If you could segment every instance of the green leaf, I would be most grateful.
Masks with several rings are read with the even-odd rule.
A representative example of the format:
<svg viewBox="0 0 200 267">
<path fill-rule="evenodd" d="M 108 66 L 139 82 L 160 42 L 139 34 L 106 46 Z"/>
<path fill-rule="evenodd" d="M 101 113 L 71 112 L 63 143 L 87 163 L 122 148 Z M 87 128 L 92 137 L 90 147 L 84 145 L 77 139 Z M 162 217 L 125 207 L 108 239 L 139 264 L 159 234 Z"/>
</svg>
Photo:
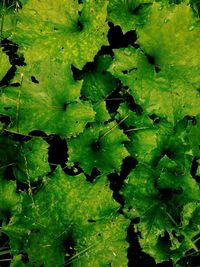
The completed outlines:
<svg viewBox="0 0 200 267">
<path fill-rule="evenodd" d="M 187 142 L 191 145 L 192 151 L 194 156 L 199 157 L 200 157 L 200 142 L 199 138 L 200 132 L 200 115 L 198 115 L 195 119 L 195 121 L 190 121 L 187 128 L 187 132 L 185 136 Z"/>
<path fill-rule="evenodd" d="M 128 114 L 128 118 L 124 122 L 127 128 L 125 131 L 131 141 L 126 146 L 128 151 L 138 162 L 149 163 L 153 163 L 155 156 L 154 150 L 157 149 L 159 142 L 159 137 L 162 133 L 160 124 L 157 126 L 153 124 L 153 121 L 145 114 L 140 115 L 135 112 L 131 111 L 126 103 L 122 103 L 118 110 L 118 116 L 115 117 L 120 120 Z M 165 134 L 167 134 L 167 124 L 164 128 L 165 130 Z"/>
<path fill-rule="evenodd" d="M 13 258 L 10 264 L 10 267 L 25 267 L 28 265 L 24 263 L 23 260 L 23 255 L 21 254 L 18 255 L 13 257 Z"/>
<path fill-rule="evenodd" d="M 15 255 L 21 251 L 28 253 L 30 264 L 35 263 L 37 267 L 44 263 L 45 267 L 59 266 L 71 263 L 72 266 L 106 266 L 110 264 L 114 266 L 126 266 L 127 262 L 126 254 L 127 254 L 128 243 L 125 241 L 126 237 L 126 230 L 130 221 L 115 212 L 119 209 L 119 205 L 112 198 L 112 192 L 109 187 L 106 177 L 100 177 L 92 184 L 87 181 L 83 174 L 73 177 L 65 175 L 59 167 L 56 172 L 49 178 L 47 178 L 46 183 L 34 196 L 34 204 L 28 196 L 23 205 L 23 211 L 21 215 L 15 218 L 15 222 L 2 228 L 9 236 L 13 254 Z M 73 247 L 74 255 L 69 257 L 65 263 L 65 256 L 68 246 Z M 91 200 L 93 204 L 91 207 Z"/>
<path fill-rule="evenodd" d="M 15 157 L 18 153 L 16 152 L 18 152 L 17 147 L 18 149 L 18 145 L 11 140 L 11 139 L 7 137 L 7 138 L 3 136 L 0 136 L 0 177 L 2 178 L 4 174 L 5 169 L 9 166 L 13 166 L 11 165 L 15 164 Z"/>
<path fill-rule="evenodd" d="M 172 160 L 176 162 L 177 166 L 183 167 L 182 168 L 186 171 L 188 171 L 190 168 L 192 161 L 192 155 L 190 146 L 186 143 L 179 137 L 179 133 L 174 131 L 174 136 L 173 134 L 166 136 L 163 135 L 160 142 L 158 149 L 158 152 L 159 150 L 161 154 L 159 155 L 163 156 L 166 155 Z"/>
<path fill-rule="evenodd" d="M 95 113 L 90 102 L 84 101 L 80 101 L 73 102 L 78 95 L 80 90 L 80 85 L 71 79 L 69 80 L 66 78 L 62 80 L 62 76 L 59 77 L 56 85 L 53 81 L 54 77 L 44 80 L 43 78 L 45 67 L 41 73 L 36 65 L 34 70 L 38 70 L 38 74 L 35 78 L 39 80 L 39 83 L 33 83 L 31 79 L 32 73 L 28 71 L 20 74 L 16 77 L 15 82 L 21 83 L 21 87 L 8 87 L 2 89 L 0 112 L 11 117 L 11 123 L 8 127 L 8 129 L 26 135 L 35 130 L 40 130 L 45 132 L 48 134 L 58 134 L 62 136 L 72 136 L 81 133 L 88 122 L 94 121 Z M 65 90 L 66 86 L 71 86 L 69 91 Z M 61 71 L 58 64 L 57 67 L 59 73 Z M 44 68 L 45 66 L 45 60 L 44 63 Z"/>
<path fill-rule="evenodd" d="M 140 221 L 136 226 L 137 231 L 141 232 L 141 238 L 139 239 L 142 249 L 147 253 L 154 257 L 157 263 L 171 259 L 175 263 L 189 251 L 193 249 L 197 252 L 197 246 L 194 241 L 198 229 L 192 227 L 189 222 L 187 226 L 185 214 L 186 207 L 199 205 L 199 201 L 200 191 L 197 183 L 190 174 L 193 157 L 190 144 L 185 137 L 187 135 L 186 131 L 188 127 L 188 119 L 184 119 L 178 123 L 175 127 L 167 123 L 160 122 L 148 129 L 144 130 L 146 134 L 143 141 L 139 142 L 137 138 L 139 131 L 132 135 L 130 144 L 136 156 L 140 156 L 138 165 L 131 173 L 126 180 L 125 186 L 122 191 L 125 201 L 125 213 L 132 219 L 139 217 Z M 140 123 L 149 124 L 148 119 L 144 120 L 144 115 L 140 115 L 136 124 Z M 155 135 L 156 142 L 153 146 L 153 140 L 150 146 L 146 148 L 146 143 Z M 122 105 L 118 111 L 123 112 Z M 144 152 L 143 159 L 140 150 Z"/>
<path fill-rule="evenodd" d="M 131 155 L 135 158 L 141 163 L 146 163 L 153 166 L 156 166 L 160 160 L 165 155 L 169 156 L 173 160 L 174 160 L 182 170 L 189 170 L 192 162 L 192 158 L 191 146 L 187 139 L 187 133 L 186 133 L 188 121 L 187 118 L 185 118 L 174 126 L 166 121 L 154 115 L 150 117 L 144 112 L 141 114 L 131 111 L 126 103 L 120 105 L 118 111 L 118 115 L 115 117 L 120 121 L 126 114 L 128 117 L 124 122 L 127 128 L 125 131 L 131 141 L 127 143 L 127 149 Z"/>
<path fill-rule="evenodd" d="M 198 176 L 200 176 L 200 160 L 198 160 L 198 166 L 196 174 Z"/>
<path fill-rule="evenodd" d="M 32 182 L 37 180 L 50 172 L 50 168 L 48 162 L 48 144 L 40 138 L 34 138 L 29 141 L 25 143 L 23 143 L 18 146 L 19 148 L 19 154 L 16 165 L 13 166 L 13 170 L 16 178 L 20 181 L 27 181 Z"/>
<path fill-rule="evenodd" d="M 189 204 L 185 205 L 182 213 L 183 222 L 182 223 L 183 227 L 185 227 L 189 226 L 190 222 L 191 222 L 191 218 L 193 217 L 192 221 L 193 225 L 191 225 L 197 229 L 199 228 L 199 221 L 200 217 L 199 210 L 199 204 L 197 203 L 187 203 Z M 197 223 L 197 224 L 194 223 L 195 219 Z"/>
<path fill-rule="evenodd" d="M 139 17 L 137 13 L 137 8 L 143 7 L 143 5 L 154 2 L 152 1 L 154 0 L 111 0 L 109 1 L 108 10 L 108 20 L 113 22 L 115 25 L 119 25 L 124 33 L 128 31 L 133 30 L 137 27 Z"/>
<path fill-rule="evenodd" d="M 81 90 L 83 95 L 89 99 L 96 102 L 97 101 L 104 100 L 106 96 L 107 96 L 114 90 L 116 86 L 116 82 L 114 78 L 110 73 L 106 71 L 109 67 L 112 61 L 111 57 L 107 55 L 96 57 L 95 56 L 95 60 L 93 64 L 94 64 L 92 69 L 83 73 L 83 79 L 84 77 L 83 85 Z"/>
<path fill-rule="evenodd" d="M 124 158 L 128 156 L 129 154 L 122 143 L 129 140 L 125 134 L 118 128 L 118 124 L 115 122 L 104 125 L 93 124 L 91 128 L 84 129 L 86 130 L 76 138 L 72 138 L 69 142 L 69 162 L 79 162 L 80 166 L 86 173 L 90 174 L 95 166 L 101 173 L 110 173 L 115 171 L 115 170 L 119 173 L 121 169 L 121 165 Z"/>
<path fill-rule="evenodd" d="M 5 0 L 6 1 L 2 0 L 0 3 L 0 36 L 1 40 L 6 38 L 10 37 L 10 36 L 12 32 L 15 28 L 17 22 L 17 18 L 16 15 L 20 6 L 18 0 L 9 1 Z"/>
<path fill-rule="evenodd" d="M 165 204 L 159 202 L 159 191 L 155 188 L 154 184 L 157 176 L 156 171 L 147 166 L 140 164 L 131 173 L 128 177 L 125 185 L 122 191 L 123 195 L 125 199 L 125 209 L 128 215 L 132 218 L 140 217 L 140 223 L 137 228 L 142 234 L 142 238 L 145 239 L 146 245 L 142 243 L 145 246 L 155 245 L 160 234 L 164 234 L 166 228 L 171 227 L 171 223 L 168 217 L 165 213 Z"/>
<path fill-rule="evenodd" d="M 5 224 L 8 219 L 11 220 L 13 216 L 19 214 L 21 211 L 21 209 L 22 195 L 17 194 L 16 191 L 16 182 L 14 181 L 9 181 L 1 179 L 0 180 L 0 185 L 1 183 L 0 190 L 0 219 L 1 219 L 5 220 Z"/>
<path fill-rule="evenodd" d="M 78 1 L 70 0 L 60 1 L 54 1 L 48 0 L 43 3 L 41 3 L 36 0 L 29 0 L 19 12 L 18 19 L 19 21 L 15 30 L 12 36 L 12 40 L 21 45 L 26 53 L 30 53 L 34 49 L 38 50 L 38 44 L 43 48 L 49 61 L 60 60 L 65 61 L 66 67 L 72 64 L 81 69 L 86 62 L 92 61 L 101 46 L 107 44 L 106 35 L 108 28 L 106 22 L 107 10 L 107 1 L 88 1 L 84 0 L 82 4 L 78 4 Z M 52 56 L 56 54 L 57 52 L 58 54 L 54 60 Z M 38 60 L 37 58 L 32 58 L 33 61 Z M 61 53 L 63 57 L 59 57 Z M 43 61 L 41 57 L 39 61 Z M 81 17 L 79 14 L 81 11 Z M 82 26 L 79 25 L 81 22 Z"/>
<path fill-rule="evenodd" d="M 8 56 L 2 51 L 2 47 L 0 50 L 0 81 L 2 80 L 10 68 L 11 67 Z"/>
<path fill-rule="evenodd" d="M 138 160 L 138 161 L 146 163 L 152 163 L 154 160 L 154 150 L 157 149 L 158 144 L 157 135 L 157 131 L 155 131 L 155 129 L 143 129 L 136 131 L 136 132 L 129 135 L 131 142 L 129 143 L 127 148 L 130 154 Z"/>
<path fill-rule="evenodd" d="M 106 107 L 106 103 L 104 101 L 100 101 L 95 103 L 94 103 L 93 107 L 95 112 L 96 112 L 95 121 L 98 122 L 105 122 L 109 120 L 110 118 L 110 116 L 108 112 Z"/>
<path fill-rule="evenodd" d="M 12 169 L 15 176 L 17 180 L 22 181 L 29 183 L 37 180 L 45 175 L 50 172 L 50 168 L 48 162 L 48 144 L 41 138 L 36 137 L 26 142 L 13 142 L 10 138 L 6 137 L 0 137 L 0 141 L 1 145 L 0 150 L 0 174 L 3 175 L 6 168 L 10 166 Z"/>
<path fill-rule="evenodd" d="M 199 0 L 190 0 L 190 4 L 196 16 L 199 17 L 200 13 L 200 4 Z"/>
<path fill-rule="evenodd" d="M 183 173 L 181 167 L 177 165 L 174 161 L 165 156 L 161 160 L 158 165 L 158 169 L 159 167 L 161 172 L 157 183 L 160 189 L 166 189 L 166 188 L 170 189 L 181 190 L 182 195 L 179 201 L 179 205 L 184 205 L 188 203 L 186 202 L 191 202 L 198 201 L 200 194 L 199 188 L 196 182 L 189 173 Z"/>
<path fill-rule="evenodd" d="M 137 50 L 129 46 L 128 48 L 124 49 L 115 50 L 115 57 L 113 62 L 109 69 L 110 71 L 115 77 L 120 79 L 124 85 L 129 86 L 129 91 L 135 100 L 137 104 L 141 105 L 147 114 L 153 115 L 154 114 L 168 120 L 174 124 L 183 118 L 187 115 L 194 116 L 200 113 L 200 108 L 199 104 L 200 96 L 196 86 L 197 86 L 198 82 L 194 82 L 194 84 L 189 80 L 187 80 L 187 75 L 184 80 L 182 71 L 173 67 L 169 67 L 159 71 L 159 73 L 155 72 L 154 66 L 150 64 L 144 54 L 141 50 Z M 195 75 L 200 78 L 196 71 Z"/>
<path fill-rule="evenodd" d="M 138 43 L 142 48 L 145 52 L 154 57 L 157 64 L 161 66 L 182 66 L 184 69 L 187 65 L 187 68 L 197 66 L 199 70 L 200 59 L 199 54 L 200 37 L 200 33 L 199 20 L 195 18 L 192 10 L 190 6 L 185 3 L 181 3 L 178 5 L 164 5 L 161 3 L 154 2 L 151 7 L 151 10 L 148 15 L 142 26 L 138 30 Z"/>
<path fill-rule="evenodd" d="M 199 239 L 200 223 L 200 203 L 188 203 L 188 204 L 184 206 L 182 213 L 182 220 L 183 218 L 181 233 L 183 238 L 178 251 L 180 253 L 175 253 L 174 258 L 175 260 L 179 260 L 182 256 L 183 252 L 187 251 L 189 252 L 183 256 L 187 258 L 189 258 L 190 252 L 198 255 L 199 252 L 197 243 Z"/>
</svg>

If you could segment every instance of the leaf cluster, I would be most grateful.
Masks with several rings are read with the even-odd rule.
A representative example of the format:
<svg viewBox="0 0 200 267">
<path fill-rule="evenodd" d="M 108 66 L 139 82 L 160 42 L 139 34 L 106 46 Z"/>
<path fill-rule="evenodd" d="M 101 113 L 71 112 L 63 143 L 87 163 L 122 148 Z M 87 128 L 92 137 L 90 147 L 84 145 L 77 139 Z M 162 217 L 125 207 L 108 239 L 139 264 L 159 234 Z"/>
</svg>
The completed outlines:
<svg viewBox="0 0 200 267">
<path fill-rule="evenodd" d="M 128 228 L 132 223 L 139 242 L 139 249 L 152 257 L 156 263 L 171 262 L 171 266 L 184 266 L 185 259 L 192 262 L 191 267 L 196 266 L 193 259 L 199 255 L 200 205 L 199 179 L 200 175 L 200 44 L 199 5 L 198 1 L 106 0 L 87 0 L 41 1 L 37 0 L 9 1 L 5 0 L 0 3 L 0 23 L 1 27 L 0 46 L 0 219 L 1 225 L 0 236 L 7 235 L 9 243 L 4 242 L 0 250 L 0 262 L 10 262 L 11 267 L 97 266 L 129 267 L 134 260 L 130 258 L 127 234 Z M 125 163 L 130 160 L 127 170 Z"/>
</svg>

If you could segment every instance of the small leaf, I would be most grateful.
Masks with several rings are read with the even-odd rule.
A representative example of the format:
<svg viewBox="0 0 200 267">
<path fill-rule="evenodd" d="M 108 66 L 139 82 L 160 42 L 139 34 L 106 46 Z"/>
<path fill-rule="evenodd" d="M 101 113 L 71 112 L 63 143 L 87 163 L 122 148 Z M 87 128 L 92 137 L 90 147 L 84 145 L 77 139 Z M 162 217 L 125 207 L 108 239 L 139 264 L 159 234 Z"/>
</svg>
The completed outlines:
<svg viewBox="0 0 200 267">
<path fill-rule="evenodd" d="M 7 167 L 11 168 L 17 180 L 22 181 L 29 183 L 37 180 L 50 172 L 50 169 L 48 161 L 48 144 L 41 138 L 36 137 L 31 139 L 30 141 L 24 142 L 15 142 L 11 139 L 7 137 L 0 137 L 1 148 L 0 149 L 0 173 L 2 177 Z M 7 177 L 8 179 L 11 177 Z"/>
<path fill-rule="evenodd" d="M 93 64 L 93 68 L 90 70 L 84 73 L 83 76 L 84 79 L 81 91 L 84 96 L 89 99 L 96 102 L 102 100 L 103 100 L 114 90 L 116 86 L 116 82 L 114 78 L 107 70 L 110 65 L 112 60 L 110 56 L 106 55 L 103 56 L 100 56 L 95 58 L 95 62 L 91 64 Z"/>
<path fill-rule="evenodd" d="M 2 80 L 10 68 L 11 67 L 8 56 L 2 51 L 2 47 L 0 50 L 0 81 Z"/>
</svg>

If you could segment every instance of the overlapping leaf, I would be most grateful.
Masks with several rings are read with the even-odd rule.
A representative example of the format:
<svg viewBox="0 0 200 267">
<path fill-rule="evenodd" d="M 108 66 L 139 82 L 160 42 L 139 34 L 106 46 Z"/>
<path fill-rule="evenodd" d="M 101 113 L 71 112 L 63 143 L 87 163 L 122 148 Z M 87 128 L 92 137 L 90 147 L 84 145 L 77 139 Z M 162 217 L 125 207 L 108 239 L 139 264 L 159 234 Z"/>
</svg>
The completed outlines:
<svg viewBox="0 0 200 267">
<path fill-rule="evenodd" d="M 198 233 L 198 224 L 192 228 L 190 223 L 196 220 L 196 214 L 193 218 L 193 212 L 197 209 L 195 214 L 199 212 L 198 209 L 200 193 L 198 184 L 190 174 L 190 170 L 194 154 L 192 153 L 190 143 L 185 140 L 187 125 L 186 119 L 177 124 L 175 128 L 171 129 L 167 134 L 165 124 L 163 135 L 161 129 L 157 128 L 150 131 L 147 130 L 144 138 L 148 140 L 151 135 L 151 131 L 155 130 L 155 135 L 157 144 L 157 148 L 151 144 L 149 149 L 143 150 L 150 154 L 143 158 L 139 158 L 140 164 L 130 174 L 122 191 L 125 199 L 125 210 L 130 218 L 140 218 L 140 222 L 137 226 L 138 231 L 141 232 L 140 244 L 145 251 L 155 258 L 156 262 L 161 262 L 165 260 L 171 259 L 175 262 L 185 255 L 185 253 L 191 249 L 198 251 L 195 239 Z M 133 147 L 140 157 L 139 148 L 137 144 Z M 137 135 L 133 136 L 133 142 L 138 142 Z M 141 149 L 143 149 L 142 143 L 140 142 Z"/>
<path fill-rule="evenodd" d="M 43 264 L 47 267 L 58 266 L 62 266 L 69 263 L 73 266 L 105 266 L 109 265 L 118 266 L 122 266 L 126 265 L 127 242 L 125 241 L 126 231 L 129 221 L 122 216 L 115 213 L 120 206 L 113 199 L 106 177 L 99 177 L 94 184 L 87 183 L 83 174 L 73 177 L 65 175 L 61 169 L 58 169 L 50 178 L 46 180 L 46 184 L 34 196 L 33 202 L 28 196 L 23 203 L 23 213 L 14 219 L 15 221 L 2 229 L 9 235 L 13 254 L 24 253 L 28 253 L 29 261 L 30 265 L 34 263 L 36 267 Z M 69 243 L 75 254 L 65 261 L 65 256 Z"/>
<path fill-rule="evenodd" d="M 200 194 L 198 185 L 192 177 L 188 174 L 181 174 L 180 169 L 175 162 L 165 157 L 162 160 L 159 166 L 154 170 L 149 166 L 141 164 L 128 176 L 127 183 L 122 191 L 126 202 L 125 208 L 127 213 L 132 218 L 141 218 L 137 228 L 141 233 L 140 243 L 143 250 L 155 258 L 156 262 L 161 262 L 165 260 L 172 259 L 175 261 L 181 258 L 187 250 L 191 248 L 198 250 L 193 241 L 193 237 L 197 234 L 198 229 L 192 229 L 188 224 L 186 232 L 183 220 L 184 213 L 183 207 L 190 204 L 195 205 L 198 203 Z M 183 240 L 181 243 L 179 237 L 182 236 Z M 188 232 L 190 228 L 190 235 Z"/>
<path fill-rule="evenodd" d="M 104 101 L 100 101 L 96 103 L 93 106 L 95 113 L 96 111 L 95 120 L 97 122 L 107 122 L 110 118 L 110 116 L 108 112 L 106 107 L 106 103 Z"/>
<path fill-rule="evenodd" d="M 102 100 L 104 100 L 106 96 L 107 96 L 114 90 L 116 86 L 116 82 L 114 78 L 107 70 L 109 67 L 112 61 L 111 57 L 107 55 L 103 55 L 105 56 L 100 56 L 95 58 L 95 61 L 96 62 L 92 63 L 92 69 L 87 72 L 83 73 L 83 77 L 84 79 L 82 89 L 82 94 L 89 99 L 96 102 Z"/>
<path fill-rule="evenodd" d="M 150 1 L 115 0 L 105 1 L 86 0 L 80 1 L 68 0 L 60 1 L 17 0 L 0 3 L 1 38 L 10 37 L 19 47 L 18 52 L 24 56 L 26 65 L 17 68 L 14 79 L 7 81 L 10 85 L 1 89 L 0 111 L 4 133 L 0 138 L 1 147 L 0 152 L 0 219 L 3 223 L 1 230 L 9 236 L 12 256 L 11 266 L 49 267 L 56 266 L 110 266 L 123 267 L 128 265 L 126 234 L 129 221 L 127 217 L 131 219 L 139 218 L 139 222 L 135 225 L 142 250 L 154 257 L 156 262 L 172 259 L 175 265 L 179 266 L 177 262 L 181 257 L 187 258 L 191 251 L 198 254 L 198 248 L 200 217 L 198 176 L 200 172 L 199 162 L 200 152 L 199 147 L 200 81 L 199 32 L 198 4 L 194 1 L 173 4 L 174 1 Z M 95 167 L 101 173 L 92 184 L 86 181 L 85 175 L 67 176 L 59 167 L 52 175 L 45 178 L 49 171 L 47 143 L 39 137 L 26 141 L 14 142 L 9 136 L 10 132 L 17 137 L 16 133 L 27 135 L 34 130 L 41 130 L 48 134 L 57 134 L 66 138 L 68 145 L 68 167 L 78 165 L 85 173 L 90 175 Z M 138 49 L 131 47 L 114 50 L 114 57 L 97 54 L 102 45 L 107 45 L 108 21 L 120 26 L 124 33 L 130 30 L 136 30 Z M 117 212 L 120 207 L 113 199 L 106 175 L 113 172 L 120 173 L 123 159 L 130 155 L 138 161 L 138 165 L 129 175 L 121 192 L 125 202 L 124 217 Z M 114 113 L 109 115 L 105 100 L 116 88 L 116 77 L 119 85 L 123 84 L 119 93 L 124 101 Z M 10 67 L 9 59 L 1 49 L 0 54 L 0 80 L 4 78 Z M 8 170 L 12 170 L 16 180 L 28 184 L 29 189 L 27 193 L 17 193 L 16 182 L 4 180 L 10 179 Z M 43 185 L 34 193 L 31 189 L 31 183 L 43 178 Z M 4 5 L 13 1 L 14 6 L 8 10 Z"/>
<path fill-rule="evenodd" d="M 24 55 L 27 66 L 18 69 L 18 74 L 13 82 L 21 85 L 17 88 L 10 87 L 3 90 L 1 100 L 1 113 L 11 117 L 11 123 L 9 126 L 13 130 L 21 133 L 26 134 L 35 129 L 46 131 L 46 133 L 55 133 L 70 136 L 78 134 L 83 131 L 85 124 L 94 120 L 94 112 L 89 102 L 83 102 L 73 103 L 66 108 L 67 104 L 74 102 L 79 100 L 81 86 L 81 82 L 74 80 L 71 69 L 72 64 L 81 69 L 85 63 L 93 60 L 95 55 L 102 45 L 107 43 L 106 36 L 107 29 L 106 18 L 106 13 L 107 1 L 84 1 L 82 5 L 78 5 L 78 1 L 62 1 L 58 2 L 46 1 L 41 3 L 35 0 L 29 0 L 19 12 L 17 27 L 12 35 L 12 40 L 19 44 L 21 53 Z"/>
<path fill-rule="evenodd" d="M 164 118 L 173 123 L 183 118 L 184 116 L 189 115 L 194 116 L 200 113 L 200 105 L 199 107 L 200 97 L 199 92 L 197 89 L 195 79 L 194 84 L 189 82 L 186 77 L 183 78 L 182 68 L 179 70 L 172 67 L 166 68 L 158 73 L 156 72 L 154 67 L 148 61 L 142 51 L 129 47 L 129 48 L 117 50 L 115 52 L 115 58 L 110 68 L 111 73 L 116 77 L 121 79 L 124 85 L 129 86 L 130 93 L 134 98 L 136 102 L 141 105 L 146 112 L 150 115 L 154 114 L 163 118 Z M 196 72 L 197 80 L 199 75 Z"/>
<path fill-rule="evenodd" d="M 124 122 L 127 128 L 125 131 L 131 141 L 127 143 L 127 149 L 131 155 L 141 163 L 155 164 L 160 158 L 163 154 L 165 149 L 163 144 L 164 140 L 170 138 L 174 133 L 173 128 L 171 124 L 165 121 L 160 120 L 159 118 L 155 116 L 153 121 L 146 113 L 138 114 L 135 112 L 130 110 L 127 103 L 124 103 L 119 106 L 117 118 L 120 120 L 128 114 L 128 118 Z"/>
</svg>

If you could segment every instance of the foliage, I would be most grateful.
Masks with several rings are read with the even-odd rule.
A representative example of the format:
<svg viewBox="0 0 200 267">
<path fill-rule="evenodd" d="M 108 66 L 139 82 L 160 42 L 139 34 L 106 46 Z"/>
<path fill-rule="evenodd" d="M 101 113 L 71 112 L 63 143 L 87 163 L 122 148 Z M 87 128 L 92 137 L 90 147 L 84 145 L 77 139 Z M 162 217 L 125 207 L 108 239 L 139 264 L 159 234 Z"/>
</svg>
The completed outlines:
<svg viewBox="0 0 200 267">
<path fill-rule="evenodd" d="M 200 203 L 199 179 L 200 175 L 200 68 L 199 48 L 200 44 L 199 1 L 107 0 L 66 0 L 62 1 L 16 0 L 3 0 L 0 4 L 0 177 L 0 243 L 0 262 L 9 262 L 11 267 L 98 266 L 109 266 L 118 267 L 131 266 L 131 262 L 137 265 L 137 259 L 130 259 L 131 249 L 138 250 L 137 244 L 131 245 L 133 241 L 126 233 L 132 224 L 139 243 L 139 249 L 153 258 L 156 263 L 172 262 L 172 266 L 188 266 L 184 261 L 195 267 L 194 258 L 199 255 Z M 130 167 L 125 165 L 130 158 L 136 163 L 131 162 Z M 3 240 L 2 235 L 7 235 L 8 243 Z M 117 30 L 122 35 L 118 41 Z"/>
</svg>

